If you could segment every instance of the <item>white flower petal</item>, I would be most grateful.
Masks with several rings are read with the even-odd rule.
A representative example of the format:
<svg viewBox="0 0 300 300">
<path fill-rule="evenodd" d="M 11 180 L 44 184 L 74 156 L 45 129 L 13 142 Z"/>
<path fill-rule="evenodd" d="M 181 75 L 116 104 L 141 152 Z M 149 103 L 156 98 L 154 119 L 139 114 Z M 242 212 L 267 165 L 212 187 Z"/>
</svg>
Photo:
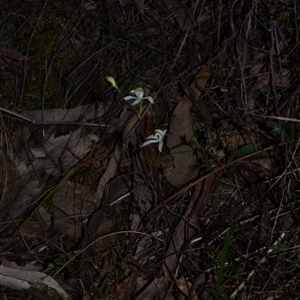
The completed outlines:
<svg viewBox="0 0 300 300">
<path fill-rule="evenodd" d="M 138 99 L 132 103 L 132 106 L 139 104 L 142 100 L 143 99 Z M 135 97 L 135 99 L 136 99 L 136 98 Z"/>
<path fill-rule="evenodd" d="M 140 147 L 143 147 L 153 143 L 157 143 L 160 141 L 152 139 L 150 140 L 148 140 L 141 145 Z"/>
<path fill-rule="evenodd" d="M 156 133 L 152 135 L 151 135 L 146 138 L 146 140 L 150 139 L 154 139 L 158 141 L 159 139 L 159 137 L 157 133 Z"/>
<path fill-rule="evenodd" d="M 131 100 L 136 100 L 137 98 L 133 96 L 128 96 L 124 97 L 125 102 L 126 101 Z"/>
<path fill-rule="evenodd" d="M 152 97 L 150 96 L 146 96 L 148 97 L 144 97 L 141 99 L 146 99 L 147 100 L 152 104 L 154 104 L 154 101 Z"/>
</svg>

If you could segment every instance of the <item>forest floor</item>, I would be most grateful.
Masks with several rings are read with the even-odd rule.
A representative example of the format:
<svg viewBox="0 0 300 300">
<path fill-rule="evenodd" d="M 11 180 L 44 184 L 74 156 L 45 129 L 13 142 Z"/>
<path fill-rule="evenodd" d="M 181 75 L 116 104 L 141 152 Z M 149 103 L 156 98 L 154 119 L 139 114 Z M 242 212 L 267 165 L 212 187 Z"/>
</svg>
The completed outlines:
<svg viewBox="0 0 300 300">
<path fill-rule="evenodd" d="M 138 300 L 151 299 L 300 299 L 300 232 L 299 171 L 300 158 L 299 139 L 300 104 L 299 50 L 300 6 L 297 0 L 260 1 L 104 0 L 56 0 L 50 1 L 24 0 L 0 1 L 0 125 L 0 294 L 2 299 L 134 299 Z"/>
</svg>

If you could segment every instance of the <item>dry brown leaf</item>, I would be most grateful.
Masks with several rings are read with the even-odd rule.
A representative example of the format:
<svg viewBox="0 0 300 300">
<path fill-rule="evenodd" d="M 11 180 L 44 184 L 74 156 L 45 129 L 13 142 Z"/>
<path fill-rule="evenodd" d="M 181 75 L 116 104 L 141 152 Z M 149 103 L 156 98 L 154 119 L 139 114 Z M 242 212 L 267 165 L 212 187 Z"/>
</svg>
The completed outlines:
<svg viewBox="0 0 300 300">
<path fill-rule="evenodd" d="M 83 118 L 84 120 L 88 120 L 97 118 L 103 116 L 105 112 L 105 109 L 103 103 L 99 102 L 94 105 L 89 104 L 80 106 L 70 109 L 53 109 L 41 110 L 25 111 L 17 114 L 12 111 L 11 114 L 30 120 L 34 123 L 45 123 L 45 124 L 49 123 L 70 122 L 74 122 L 78 121 Z M 6 110 L 6 112 L 10 112 Z M 43 120 L 42 118 L 43 115 Z"/>
<path fill-rule="evenodd" d="M 134 0 L 135 3 L 138 9 L 141 14 L 144 14 L 145 2 L 144 0 Z"/>
<path fill-rule="evenodd" d="M 262 51 L 258 51 L 254 52 L 253 56 L 253 60 L 258 61 L 264 60 L 266 57 L 266 52 L 265 54 L 264 50 L 260 50 Z"/>
<path fill-rule="evenodd" d="M 290 82 L 289 76 L 290 78 L 290 71 L 287 69 L 281 69 L 280 73 L 275 73 L 273 79 L 274 77 L 274 84 L 276 89 L 280 89 L 288 87 L 291 83 Z"/>
<path fill-rule="evenodd" d="M 180 3 L 179 1 L 175 0 L 163 0 L 162 2 L 165 7 L 169 12 L 170 14 L 174 16 L 174 17 L 178 23 L 179 27 L 183 30 L 187 30 L 192 26 L 192 22 L 189 15 L 185 9 Z"/>
<path fill-rule="evenodd" d="M 175 281 L 175 282 L 180 291 L 186 296 L 189 297 L 191 296 L 190 294 L 192 289 L 192 284 L 188 281 L 183 278 L 176 280 Z M 192 296 L 192 298 L 188 298 L 194 300 L 199 300 L 198 296 L 194 293 Z"/>
<path fill-rule="evenodd" d="M 144 289 L 143 289 L 142 293 L 135 298 L 135 300 L 150 300 L 154 298 L 157 294 L 163 294 L 166 292 L 167 284 L 169 283 L 169 279 L 170 278 L 162 276 L 164 277 L 154 278 L 153 281 Z M 161 297 L 156 299 L 166 299 Z"/>
<path fill-rule="evenodd" d="M 173 164 L 175 168 L 167 170 L 165 175 L 168 181 L 175 187 L 180 187 L 192 180 L 198 175 L 198 168 L 195 168 L 198 158 L 193 153 L 193 149 L 188 144 L 191 140 L 194 134 L 194 130 L 191 118 L 190 110 L 192 103 L 187 96 L 184 96 L 177 105 L 174 111 L 172 120 L 170 124 L 167 145 L 170 149 L 170 153 L 174 160 Z M 206 65 L 201 68 L 191 86 L 191 88 L 195 94 L 199 97 L 203 88 L 204 88 L 210 75 L 210 66 Z"/>
<path fill-rule="evenodd" d="M 80 237 L 82 229 L 82 224 L 85 219 L 91 214 L 92 214 L 98 204 L 97 199 L 93 191 L 92 191 L 87 187 L 78 183 L 70 183 L 61 188 L 54 196 L 52 202 L 52 208 L 53 228 L 55 231 L 70 237 L 76 238 Z"/>
<path fill-rule="evenodd" d="M 3 266 L 8 267 L 14 269 L 16 269 L 28 271 L 41 271 L 44 269 L 40 266 L 29 263 L 27 263 L 23 266 L 21 266 L 17 265 L 17 263 L 13 261 L 9 261 L 7 260 L 2 256 L 0 256 L 0 260 Z"/>
<path fill-rule="evenodd" d="M 210 72 L 209 71 L 211 67 L 210 65 L 204 65 L 197 74 L 195 79 L 191 85 L 192 90 L 195 92 L 198 97 L 200 96 L 201 92 L 202 88 L 203 90 L 210 76 Z"/>
<path fill-rule="evenodd" d="M 70 299 L 69 295 L 66 292 L 58 283 L 58 282 L 48 275 L 42 272 L 36 271 L 30 271 L 11 268 L 7 267 L 3 265 L 0 265 L 0 281 L 2 286 L 12 289 L 17 290 L 27 290 L 31 288 L 38 289 L 42 286 L 47 286 L 48 290 L 54 289 L 56 292 L 58 294 L 65 299 Z"/>
<path fill-rule="evenodd" d="M 115 144 L 114 149 L 110 157 L 110 159 L 105 171 L 99 180 L 97 189 L 95 194 L 95 198 L 99 201 L 103 200 L 100 208 L 95 211 L 91 218 L 89 222 L 88 228 L 86 228 L 85 234 L 82 243 L 82 247 L 84 248 L 94 239 L 100 224 L 104 217 L 106 213 L 109 206 L 109 202 L 115 194 L 115 188 L 109 188 L 108 183 L 112 180 L 116 173 L 120 165 L 122 153 L 123 149 L 127 146 L 128 140 L 136 125 L 138 120 L 136 114 L 130 118 L 123 131 L 121 141 Z M 88 256 L 88 250 L 84 252 L 84 256 Z M 107 193 L 105 198 L 104 196 L 106 191 Z"/>
<path fill-rule="evenodd" d="M 1 170 L 0 177 L 0 217 L 1 221 L 5 220 L 8 215 L 10 215 L 10 211 L 20 204 L 15 202 L 15 198 L 19 193 L 21 189 L 22 185 L 21 184 L 20 175 L 17 169 L 14 164 L 8 156 L 3 149 L 0 148 L 0 172 Z M 0 228 L 4 227 L 0 224 Z M 0 231 L 1 233 L 1 228 Z"/>
<path fill-rule="evenodd" d="M 15 60 L 22 61 L 26 61 L 34 57 L 36 55 L 28 56 L 24 56 L 17 51 L 12 49 L 2 48 L 0 50 L 0 56 L 4 56 Z"/>
<path fill-rule="evenodd" d="M 137 272 L 134 272 L 125 278 L 117 285 L 116 292 L 117 299 L 121 299 L 126 300 L 131 298 L 131 295 L 137 279 L 140 273 L 140 271 L 135 271 Z"/>
<path fill-rule="evenodd" d="M 84 136 L 82 133 L 83 132 L 82 128 L 78 128 L 71 133 L 64 135 L 56 137 L 52 135 L 44 142 L 42 147 L 29 147 L 33 158 L 32 160 L 32 164 L 36 170 L 44 170 L 49 174 L 57 174 L 61 171 L 57 168 L 60 160 L 62 168 L 67 168 L 72 165 L 73 165 L 88 154 L 91 150 L 92 146 L 97 143 L 99 137 L 91 133 Z M 30 170 L 27 171 L 27 175 Z"/>
<path fill-rule="evenodd" d="M 198 169 L 194 168 L 197 162 L 197 157 L 193 153 L 192 148 L 187 144 L 190 142 L 194 132 L 193 126 L 190 113 L 190 108 L 192 104 L 188 98 L 185 95 L 180 102 L 179 102 L 174 111 L 172 120 L 170 124 L 167 145 L 170 149 L 170 153 L 174 159 L 174 168 L 167 170 L 165 175 L 167 180 L 175 187 L 180 187 L 182 186 L 196 177 L 198 173 Z"/>
<path fill-rule="evenodd" d="M 99 227 L 104 218 L 109 206 L 109 201 L 112 200 L 111 194 L 114 193 L 108 188 L 108 184 L 116 174 L 120 161 L 122 148 L 118 145 L 116 145 L 105 171 L 99 181 L 97 189 L 94 195 L 94 199 L 99 203 L 103 199 L 102 204 L 99 209 L 97 209 L 91 217 L 88 226 L 85 230 L 84 237 L 82 243 L 82 247 L 85 248 L 90 242 L 94 240 Z M 89 249 L 83 253 L 87 257 Z M 106 191 L 108 191 L 109 195 L 107 193 L 106 197 L 103 197 Z"/>
<path fill-rule="evenodd" d="M 265 62 L 260 62 L 262 63 L 257 63 L 253 65 L 249 71 L 249 75 L 252 76 L 253 76 L 257 75 L 261 73 L 263 68 L 266 64 Z"/>
</svg>

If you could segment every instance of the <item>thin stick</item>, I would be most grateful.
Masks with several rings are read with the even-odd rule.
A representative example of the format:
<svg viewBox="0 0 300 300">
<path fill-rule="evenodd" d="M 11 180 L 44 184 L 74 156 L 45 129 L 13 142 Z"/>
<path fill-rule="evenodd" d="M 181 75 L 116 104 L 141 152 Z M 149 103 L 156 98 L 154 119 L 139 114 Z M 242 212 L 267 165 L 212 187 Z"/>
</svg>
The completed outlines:
<svg viewBox="0 0 300 300">
<path fill-rule="evenodd" d="M 300 119 L 291 118 L 285 117 L 269 116 L 265 116 L 265 118 L 275 119 L 284 121 L 295 122 L 300 122 Z"/>
<path fill-rule="evenodd" d="M 34 124 L 35 123 L 37 122 L 33 119 L 27 118 L 19 114 L 14 112 L 0 107 L 0 111 L 2 111 L 9 114 L 21 119 L 28 121 Z"/>
</svg>

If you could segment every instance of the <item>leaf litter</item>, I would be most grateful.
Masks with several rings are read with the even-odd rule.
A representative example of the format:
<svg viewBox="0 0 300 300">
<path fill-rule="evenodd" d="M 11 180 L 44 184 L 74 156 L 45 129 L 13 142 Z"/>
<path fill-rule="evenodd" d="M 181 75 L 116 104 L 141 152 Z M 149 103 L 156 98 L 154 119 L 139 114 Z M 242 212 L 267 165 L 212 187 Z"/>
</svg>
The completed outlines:
<svg viewBox="0 0 300 300">
<path fill-rule="evenodd" d="M 191 3 L 175 1 L 164 2 L 124 1 L 83 1 L 80 5 L 72 2 L 32 3 L 30 11 L 23 2 L 16 1 L 3 6 L 0 29 L 3 36 L 3 44 L 0 49 L 1 84 L 1 198 L 0 209 L 1 275 L 16 285 L 1 285 L 1 295 L 5 297 L 19 289 L 27 296 L 43 299 L 42 292 L 51 298 L 58 296 L 73 299 L 183 299 L 255 298 L 262 294 L 267 297 L 293 299 L 299 287 L 293 279 L 297 273 L 298 180 L 298 99 L 297 54 L 297 8 L 291 0 L 280 6 L 263 3 L 238 3 L 230 0 L 226 6 L 214 1 L 209 5 L 204 1 Z M 124 96 L 141 88 L 153 105 L 140 101 L 138 110 L 124 100 Z M 159 150 L 156 144 L 140 148 L 155 129 L 167 132 Z M 104 80 L 109 76 L 117 81 L 118 93 Z M 40 265 L 38 270 L 30 270 L 30 261 Z M 34 276 L 47 280 L 41 284 Z M 32 286 L 40 291 L 32 292 Z"/>
</svg>

